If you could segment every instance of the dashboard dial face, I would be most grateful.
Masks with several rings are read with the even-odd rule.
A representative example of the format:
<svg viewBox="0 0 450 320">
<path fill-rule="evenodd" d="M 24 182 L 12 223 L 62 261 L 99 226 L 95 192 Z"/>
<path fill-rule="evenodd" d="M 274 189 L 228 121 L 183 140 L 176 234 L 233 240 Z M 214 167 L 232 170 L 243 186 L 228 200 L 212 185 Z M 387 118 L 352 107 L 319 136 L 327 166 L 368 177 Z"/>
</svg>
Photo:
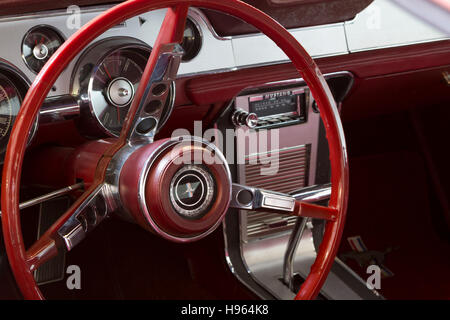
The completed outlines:
<svg viewBox="0 0 450 320">
<path fill-rule="evenodd" d="M 146 53 L 131 49 L 119 49 L 107 56 L 96 68 L 91 79 L 90 87 L 89 91 L 91 102 L 95 115 L 106 131 L 116 136 L 120 134 L 123 124 L 145 68 L 149 52 Z"/>
<path fill-rule="evenodd" d="M 202 37 L 198 27 L 191 19 L 187 19 L 182 43 L 181 45 L 184 50 L 184 54 L 182 60 L 182 61 L 186 62 L 191 60 L 197 56 L 201 48 L 202 44 Z"/>
<path fill-rule="evenodd" d="M 56 50 L 60 47 L 64 40 L 58 32 L 49 26 L 42 26 L 30 30 L 24 38 L 22 45 L 22 55 L 27 65 L 33 72 L 38 73 Z"/>
<path fill-rule="evenodd" d="M 15 119 L 20 108 L 21 102 L 21 98 L 20 94 L 18 90 L 15 86 L 9 79 L 4 76 L 0 74 L 0 152 L 3 152 L 6 148 L 12 127 Z"/>
</svg>

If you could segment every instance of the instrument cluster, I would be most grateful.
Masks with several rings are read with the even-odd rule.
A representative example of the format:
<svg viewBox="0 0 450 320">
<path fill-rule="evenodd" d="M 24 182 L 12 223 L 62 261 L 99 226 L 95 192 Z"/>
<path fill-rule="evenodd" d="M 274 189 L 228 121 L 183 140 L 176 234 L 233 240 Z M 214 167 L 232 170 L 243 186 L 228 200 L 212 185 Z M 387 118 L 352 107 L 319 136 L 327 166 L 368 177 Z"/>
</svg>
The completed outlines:
<svg viewBox="0 0 450 320">
<path fill-rule="evenodd" d="M 71 95 L 77 97 L 80 108 L 80 117 L 78 122 L 80 131 L 88 137 L 97 137 L 102 135 L 119 136 L 126 116 L 133 100 L 152 48 L 144 43 L 132 38 L 124 37 L 106 38 L 94 44 L 87 48 L 76 64 L 71 86 Z M 163 118 L 167 118 L 173 105 L 174 91 L 174 86 L 165 89 L 170 91 L 164 105 L 157 106 L 164 109 Z"/>
<path fill-rule="evenodd" d="M 1 163 L 6 150 L 13 125 L 15 121 L 24 97 L 29 87 L 29 82 L 20 70 L 17 69 L 13 66 L 5 61 L 0 59 L 0 157 Z M 30 142 L 36 131 L 38 122 L 36 118 L 35 123 L 29 135 L 29 140 Z"/>
<path fill-rule="evenodd" d="M 29 30 L 22 41 L 22 56 L 28 68 L 37 74 L 45 64 L 61 45 L 64 41 L 64 38 L 58 30 L 50 26 L 44 25 L 40 25 Z"/>
<path fill-rule="evenodd" d="M 68 68 L 71 76 L 66 78 L 67 88 L 62 90 L 59 82 L 58 88 L 54 87 L 42 106 L 34 127 L 29 136 L 30 142 L 40 124 L 74 119 L 79 129 L 86 138 L 96 139 L 104 137 L 115 137 L 119 135 L 143 73 L 152 49 L 149 43 L 128 34 L 123 35 L 107 36 L 96 40 L 83 51 Z M 30 86 L 32 74 L 37 75 L 66 39 L 63 33 L 55 26 L 48 24 L 40 24 L 32 27 L 24 34 L 20 44 L 20 50 L 23 68 L 0 58 L 0 162 L 4 158 L 11 131 L 23 100 Z M 184 50 L 183 63 L 191 61 L 197 57 L 203 44 L 202 33 L 197 22 L 189 17 L 186 24 L 182 46 Z M 158 127 L 162 127 L 170 115 L 175 100 L 175 84 L 163 88 L 166 99 L 157 105 L 149 106 L 148 110 L 163 111 Z M 149 23 L 140 18 L 140 24 Z M 126 26 L 126 22 L 120 26 Z"/>
</svg>

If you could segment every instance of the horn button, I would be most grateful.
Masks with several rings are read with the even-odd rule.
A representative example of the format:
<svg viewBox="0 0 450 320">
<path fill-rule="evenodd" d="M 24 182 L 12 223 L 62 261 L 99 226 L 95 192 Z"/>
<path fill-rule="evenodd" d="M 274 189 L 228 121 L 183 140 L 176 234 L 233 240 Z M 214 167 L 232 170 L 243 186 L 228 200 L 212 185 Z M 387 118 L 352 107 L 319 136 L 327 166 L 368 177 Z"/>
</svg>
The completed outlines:
<svg viewBox="0 0 450 320">
<path fill-rule="evenodd" d="M 161 140 L 139 149 L 132 154 L 122 168 L 119 187 L 121 199 L 125 207 L 137 222 L 142 226 L 170 240 L 178 242 L 192 241 L 203 237 L 212 232 L 221 222 L 228 208 L 231 196 L 231 175 L 224 156 L 215 146 L 206 141 L 185 141 Z"/>
<path fill-rule="evenodd" d="M 206 167 L 195 165 L 188 165 L 178 170 L 172 179 L 170 190 L 170 199 L 175 211 L 183 217 L 191 219 L 197 219 L 201 217 L 206 213 L 214 198 L 215 194 L 215 188 L 213 178 Z"/>
</svg>

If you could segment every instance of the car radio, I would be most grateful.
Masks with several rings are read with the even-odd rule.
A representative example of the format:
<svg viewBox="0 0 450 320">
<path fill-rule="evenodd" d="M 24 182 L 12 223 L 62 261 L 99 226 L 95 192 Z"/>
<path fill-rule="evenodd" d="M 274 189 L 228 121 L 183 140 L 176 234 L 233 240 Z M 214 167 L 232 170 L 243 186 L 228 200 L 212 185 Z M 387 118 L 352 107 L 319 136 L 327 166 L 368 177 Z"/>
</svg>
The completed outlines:
<svg viewBox="0 0 450 320">
<path fill-rule="evenodd" d="M 266 128 L 270 128 L 284 126 L 299 123 L 303 123 L 307 121 L 307 110 L 306 106 L 307 94 L 308 88 L 296 88 L 279 91 L 268 92 L 252 95 L 248 97 L 248 111 L 257 115 L 258 119 L 258 124 L 255 129 Z"/>
<path fill-rule="evenodd" d="M 237 140 L 242 142 L 237 146 L 237 154 L 244 154 L 245 164 L 238 168 L 238 183 L 244 184 L 285 193 L 289 193 L 315 183 L 317 151 L 318 147 L 320 114 L 316 113 L 312 107 L 312 100 L 309 88 L 302 83 L 284 82 L 246 90 L 236 97 L 235 104 L 235 111 L 232 115 L 232 123 L 242 128 L 237 133 Z M 290 229 L 296 221 L 295 217 L 286 217 L 266 212 L 251 212 L 242 212 L 241 220 L 243 233 L 241 239 L 248 241 L 275 234 Z"/>
<path fill-rule="evenodd" d="M 235 181 L 239 184 L 289 194 L 296 194 L 305 187 L 313 188 L 329 183 L 331 172 L 325 126 L 320 118 L 320 114 L 310 90 L 302 79 L 290 79 L 285 81 L 270 82 L 246 89 L 237 95 L 229 110 L 226 128 L 233 124 L 235 128 L 236 142 L 233 146 L 235 151 L 234 155 L 237 165 L 231 167 Z M 271 289 L 277 285 L 282 286 L 280 279 L 283 272 L 283 262 L 289 237 L 298 219 L 296 216 L 281 215 L 268 210 L 241 210 L 238 214 L 228 214 L 225 219 L 225 238 L 227 246 L 227 262 L 233 267 L 233 271 L 243 269 L 239 273 L 244 280 L 247 276 L 259 286 Z M 321 231 L 320 227 L 310 228 L 318 225 L 315 220 L 313 224 L 306 224 L 304 235 L 295 254 L 294 270 L 303 276 L 304 270 L 309 271 L 310 265 L 305 258 L 305 252 L 315 253 L 314 245 Z M 338 107 L 350 90 L 354 77 L 348 72 L 324 75 Z"/>
<path fill-rule="evenodd" d="M 321 121 L 319 111 L 315 103 L 310 90 L 302 79 L 293 79 L 289 80 L 267 83 L 261 86 L 249 88 L 240 93 L 235 99 L 232 123 L 241 130 L 236 130 L 237 145 L 236 152 L 246 162 L 237 168 L 237 183 L 285 193 L 291 193 L 304 187 L 320 184 L 328 183 L 330 172 L 328 149 L 324 126 Z M 245 243 L 264 238 L 270 238 L 291 229 L 296 221 L 295 217 L 282 216 L 268 212 L 241 212 L 240 221 L 242 229 L 241 240 Z M 338 105 L 344 98 L 349 91 L 353 81 L 352 75 L 346 72 L 324 75 Z"/>
</svg>

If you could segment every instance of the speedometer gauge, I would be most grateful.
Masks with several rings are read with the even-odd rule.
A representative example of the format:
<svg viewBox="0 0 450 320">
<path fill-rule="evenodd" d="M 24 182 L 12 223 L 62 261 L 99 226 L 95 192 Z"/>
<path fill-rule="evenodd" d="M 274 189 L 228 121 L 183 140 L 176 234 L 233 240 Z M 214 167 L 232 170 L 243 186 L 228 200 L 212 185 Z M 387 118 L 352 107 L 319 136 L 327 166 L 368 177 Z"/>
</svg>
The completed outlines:
<svg viewBox="0 0 450 320">
<path fill-rule="evenodd" d="M 2 163 L 3 159 L 9 140 L 11 132 L 21 106 L 22 100 L 26 93 L 29 87 L 29 82 L 28 80 L 19 69 L 7 62 L 0 59 L 0 163 Z M 28 136 L 28 142 L 30 143 L 37 129 L 38 119 L 36 119 L 32 128 Z"/>
<path fill-rule="evenodd" d="M 78 61 L 73 75 L 71 87 L 72 95 L 77 97 L 80 104 L 80 117 L 77 123 L 80 130 L 84 135 L 90 138 L 95 138 L 100 135 L 119 136 L 125 120 L 137 90 L 151 51 L 148 45 L 134 38 L 126 37 L 115 37 L 101 40 L 88 48 Z M 174 102 L 174 84 L 172 83 L 168 90 L 166 101 L 155 107 L 161 112 L 161 117 L 157 127 L 160 128 L 168 118 Z"/>
<path fill-rule="evenodd" d="M 22 43 L 22 56 L 27 66 L 36 73 L 39 73 L 42 68 L 52 55 L 61 45 L 64 41 L 63 37 L 53 28 L 49 26 L 40 26 L 30 30 L 25 36 Z"/>
<path fill-rule="evenodd" d="M 3 148 L 0 151 L 4 151 L 12 128 L 13 123 L 15 119 L 21 104 L 21 100 L 19 91 L 11 81 L 7 78 L 0 74 L 0 144 Z"/>
<path fill-rule="evenodd" d="M 181 45 L 184 50 L 184 54 L 182 60 L 183 62 L 187 62 L 193 59 L 197 56 L 200 51 L 202 44 L 202 35 L 199 28 L 197 24 L 192 21 L 194 20 L 187 19 L 182 43 Z"/>
<path fill-rule="evenodd" d="M 98 118 L 102 125 L 109 131 L 115 135 L 119 135 L 124 121 L 143 73 L 147 59 L 136 51 L 128 50 L 125 49 L 116 51 L 106 57 L 97 68 L 93 76 L 91 85 L 90 96 Z"/>
</svg>

